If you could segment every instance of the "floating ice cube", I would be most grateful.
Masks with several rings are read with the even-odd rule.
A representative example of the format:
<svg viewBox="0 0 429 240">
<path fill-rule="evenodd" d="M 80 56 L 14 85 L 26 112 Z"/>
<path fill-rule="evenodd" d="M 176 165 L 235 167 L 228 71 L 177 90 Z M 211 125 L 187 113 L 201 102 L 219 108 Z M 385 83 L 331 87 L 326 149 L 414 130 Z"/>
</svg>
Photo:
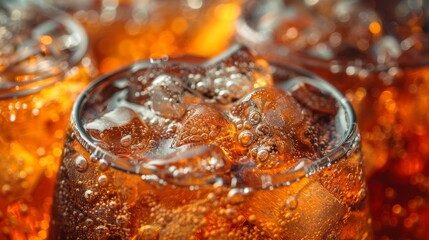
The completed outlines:
<svg viewBox="0 0 429 240">
<path fill-rule="evenodd" d="M 295 86 L 292 92 L 291 91 L 292 95 L 299 103 L 313 111 L 326 114 L 334 115 L 338 112 L 338 108 L 336 99 L 329 95 L 325 94 L 319 89 L 307 83 L 302 83 Z"/>
<path fill-rule="evenodd" d="M 297 140 L 296 136 L 302 133 L 305 129 L 306 124 L 302 112 L 302 108 L 294 98 L 288 93 L 282 90 L 274 88 L 260 88 L 250 93 L 234 105 L 231 110 L 231 115 L 238 131 L 237 136 L 237 140 L 240 145 L 242 153 L 248 156 L 258 167 L 267 168 L 272 168 L 284 164 L 291 164 L 295 158 L 303 157 L 309 153 L 299 151 L 303 143 Z"/>
<path fill-rule="evenodd" d="M 132 102 L 138 103 L 146 107 L 155 112 L 159 116 L 170 119 L 180 119 L 184 114 L 189 104 L 200 101 L 200 99 L 192 93 L 188 87 L 183 83 L 182 79 L 176 76 L 160 72 L 160 73 L 148 71 L 139 76 L 134 76 L 134 78 L 141 79 L 136 83 L 141 85 L 137 88 L 134 84 L 132 87 L 139 90 L 130 89 L 134 95 L 131 95 L 129 99 Z"/>
<path fill-rule="evenodd" d="M 142 164 L 145 168 L 154 170 L 154 173 L 167 182 L 173 182 L 178 185 L 187 186 L 196 186 L 212 184 L 218 181 L 218 180 L 223 181 L 223 179 L 230 170 L 231 166 L 231 161 L 222 149 L 214 145 L 191 145 L 193 144 L 183 146 L 173 153 L 158 159 L 151 159 Z"/>
<path fill-rule="evenodd" d="M 177 147 L 187 144 L 214 144 L 220 147 L 225 151 L 231 154 L 230 150 L 235 142 L 234 136 L 236 131 L 232 121 L 219 111 L 211 106 L 204 104 L 194 104 L 188 108 L 185 116 L 182 121 L 174 141 L 174 146 Z"/>
<path fill-rule="evenodd" d="M 146 150 L 151 147 L 151 140 L 154 140 L 154 136 L 149 128 L 133 110 L 125 107 L 119 107 L 94 120 L 94 121 L 85 124 L 85 128 L 91 136 L 93 138 L 103 147 L 115 154 L 130 157 L 135 157 Z"/>
<path fill-rule="evenodd" d="M 266 68 L 259 64 L 257 59 L 250 54 L 249 50 L 245 48 L 242 48 L 235 51 L 231 54 L 227 55 L 206 63 L 202 66 L 204 74 L 201 78 L 193 79 L 189 79 L 191 85 L 207 99 L 212 100 L 224 105 L 229 104 L 238 100 L 256 88 L 263 86 L 272 85 L 272 81 L 271 76 Z"/>
</svg>

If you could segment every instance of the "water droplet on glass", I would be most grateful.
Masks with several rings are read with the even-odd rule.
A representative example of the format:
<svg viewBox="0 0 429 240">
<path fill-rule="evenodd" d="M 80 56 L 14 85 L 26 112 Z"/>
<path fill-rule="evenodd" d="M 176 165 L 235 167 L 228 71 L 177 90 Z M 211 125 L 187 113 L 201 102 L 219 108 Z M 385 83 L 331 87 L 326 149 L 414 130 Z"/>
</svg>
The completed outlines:
<svg viewBox="0 0 429 240">
<path fill-rule="evenodd" d="M 86 190 L 84 194 L 84 196 L 87 202 L 92 202 L 94 199 L 95 195 L 93 191 L 91 190 Z"/>
<path fill-rule="evenodd" d="M 297 208 L 298 204 L 298 202 L 295 196 L 293 196 L 289 197 L 286 201 L 286 205 L 289 210 L 293 210 Z"/>
<path fill-rule="evenodd" d="M 227 197 L 228 203 L 233 204 L 231 205 L 236 205 L 241 204 L 244 200 L 244 196 L 241 190 L 235 189 L 233 189 L 229 191 Z"/>
<path fill-rule="evenodd" d="M 78 156 L 75 160 L 75 164 L 77 171 L 81 172 L 85 172 L 87 170 L 88 164 L 87 160 L 82 156 Z"/>
<path fill-rule="evenodd" d="M 105 159 L 101 159 L 99 162 L 98 170 L 99 169 L 101 171 L 106 171 L 108 169 L 108 165 L 109 165 L 107 161 Z"/>
<path fill-rule="evenodd" d="M 97 162 L 99 159 L 96 154 L 92 154 L 90 157 L 90 160 L 93 162 Z"/>
<path fill-rule="evenodd" d="M 132 141 L 132 139 L 131 135 L 127 135 L 125 136 L 120 139 L 120 143 L 123 147 L 127 147 L 131 145 Z"/>
<path fill-rule="evenodd" d="M 99 182 L 100 186 L 104 186 L 103 187 L 107 186 L 108 182 L 108 179 L 106 175 L 101 175 L 98 179 L 98 184 Z"/>
</svg>

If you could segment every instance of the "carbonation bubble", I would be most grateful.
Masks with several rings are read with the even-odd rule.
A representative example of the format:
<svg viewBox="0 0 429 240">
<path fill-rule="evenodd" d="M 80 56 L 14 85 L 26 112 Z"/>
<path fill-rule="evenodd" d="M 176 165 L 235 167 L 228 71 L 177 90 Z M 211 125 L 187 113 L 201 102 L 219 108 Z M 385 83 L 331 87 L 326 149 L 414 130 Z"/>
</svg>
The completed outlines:
<svg viewBox="0 0 429 240">
<path fill-rule="evenodd" d="M 109 235 L 109 230 L 106 226 L 102 225 L 96 227 L 95 232 L 97 236 L 97 238 L 102 239 L 106 239 Z"/>
<path fill-rule="evenodd" d="M 245 130 L 240 133 L 238 137 L 238 141 L 239 141 L 241 145 L 246 147 L 252 144 L 253 140 L 253 135 L 251 131 Z"/>
<path fill-rule="evenodd" d="M 269 157 L 269 153 L 267 149 L 260 149 L 259 151 L 258 149 L 257 156 L 257 160 L 261 162 L 265 162 Z"/>
<path fill-rule="evenodd" d="M 258 112 L 254 111 L 250 113 L 249 116 L 249 120 L 252 125 L 254 125 L 258 124 L 261 120 L 261 114 Z"/>
<path fill-rule="evenodd" d="M 98 181 L 99 185 L 104 187 L 107 186 L 108 182 L 108 179 L 106 175 L 101 175 L 100 177 L 99 175 Z"/>
<path fill-rule="evenodd" d="M 109 207 L 112 209 L 116 209 L 118 206 L 117 202 L 116 201 L 112 201 L 109 203 Z"/>
<path fill-rule="evenodd" d="M 118 217 L 117 215 L 116 222 L 119 226 L 123 226 L 127 223 L 128 219 L 125 215 L 119 215 Z"/>
<path fill-rule="evenodd" d="M 227 208 L 225 211 L 225 215 L 228 219 L 232 219 L 236 216 L 237 212 L 235 208 L 231 207 Z"/>
<path fill-rule="evenodd" d="M 77 171 L 81 172 L 85 172 L 87 170 L 88 164 L 87 160 L 82 156 L 78 156 L 75 160 L 75 166 Z"/>
<path fill-rule="evenodd" d="M 269 126 L 263 124 L 259 124 L 256 128 L 256 133 L 261 136 L 268 135 L 269 135 L 271 131 Z"/>
<path fill-rule="evenodd" d="M 132 139 L 131 135 L 127 135 L 125 136 L 120 139 L 120 143 L 123 147 L 127 147 L 131 145 L 132 141 Z"/>
<path fill-rule="evenodd" d="M 4 184 L 1 189 L 1 193 L 4 195 L 10 194 L 10 193 L 12 189 L 12 187 L 8 184 Z"/>
<path fill-rule="evenodd" d="M 91 190 L 86 190 L 84 194 L 84 196 L 87 202 L 92 202 L 94 199 L 95 195 L 93 191 Z"/>
<path fill-rule="evenodd" d="M 89 226 L 93 225 L 94 221 L 91 219 L 89 218 L 85 220 L 85 224 L 88 226 Z"/>
<path fill-rule="evenodd" d="M 289 210 L 293 210 L 297 208 L 298 204 L 298 202 L 295 196 L 293 196 L 289 197 L 286 201 L 286 206 L 287 206 Z"/>
</svg>

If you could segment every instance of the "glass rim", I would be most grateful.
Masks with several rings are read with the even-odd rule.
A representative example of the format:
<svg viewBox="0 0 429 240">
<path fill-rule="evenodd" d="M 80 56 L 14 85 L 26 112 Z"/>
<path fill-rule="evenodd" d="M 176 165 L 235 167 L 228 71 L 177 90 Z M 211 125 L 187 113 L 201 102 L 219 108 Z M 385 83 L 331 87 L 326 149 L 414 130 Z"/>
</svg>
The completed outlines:
<svg viewBox="0 0 429 240">
<path fill-rule="evenodd" d="M 270 35 L 272 31 L 258 31 L 248 24 L 246 11 L 244 10 L 256 8 L 260 5 L 270 1 L 269 0 L 261 1 L 251 0 L 244 3 L 243 10 L 236 22 L 236 39 L 241 43 L 248 46 L 256 51 L 260 55 L 265 58 L 270 62 L 280 64 L 283 62 L 292 63 L 298 63 L 305 66 L 322 67 L 325 69 L 329 69 L 333 65 L 342 67 L 341 73 L 345 71 L 347 67 L 354 67 L 367 70 L 370 72 L 383 72 L 393 67 L 406 68 L 416 68 L 429 65 L 429 53 L 420 55 L 415 59 L 407 59 L 407 61 L 400 61 L 397 59 L 388 64 L 373 62 L 368 62 L 363 59 L 334 59 L 325 59 L 307 54 L 307 52 L 292 48 L 285 45 L 279 44 L 272 40 Z M 422 40 L 426 42 L 425 46 L 429 46 L 429 33 L 417 33 L 401 40 L 401 42 L 415 39 Z M 358 64 L 356 60 L 360 60 Z M 282 3 L 282 1 L 276 1 Z"/>
<path fill-rule="evenodd" d="M 192 186 L 197 187 L 206 186 L 216 184 L 224 185 L 234 188 L 270 188 L 287 185 L 314 174 L 348 156 L 353 152 L 360 143 L 360 137 L 354 111 L 350 103 L 343 94 L 332 85 L 326 81 L 305 70 L 293 65 L 282 65 L 278 68 L 310 78 L 309 83 L 315 81 L 323 86 L 325 91 L 335 98 L 339 107 L 343 108 L 347 124 L 347 128 L 341 136 L 340 140 L 332 150 L 321 158 L 315 159 L 310 163 L 293 169 L 287 169 L 275 175 L 270 175 L 270 184 L 265 184 L 243 185 L 231 179 L 227 180 L 221 177 L 217 177 L 209 179 L 194 179 Z M 98 160 L 103 159 L 107 161 L 110 166 L 118 170 L 133 174 L 145 175 L 158 174 L 162 175 L 164 172 L 158 172 L 151 168 L 147 168 L 142 164 L 135 165 L 128 160 L 126 160 L 101 147 L 96 145 L 85 129 L 82 119 L 84 107 L 87 101 L 91 99 L 91 95 L 118 80 L 122 80 L 135 70 L 139 70 L 143 68 L 148 68 L 153 64 L 149 61 L 136 62 L 104 75 L 92 82 L 78 97 L 73 105 L 70 128 L 72 133 L 72 137 L 77 140 L 82 147 L 90 154 L 91 158 Z M 204 66 L 233 52 L 237 49 L 233 47 L 223 54 L 215 58 L 200 64 L 196 64 L 180 62 L 180 66 Z M 167 182 L 179 186 L 184 186 L 179 182 L 172 181 Z M 165 62 L 165 64 L 174 64 L 179 62 Z"/>
<path fill-rule="evenodd" d="M 88 36 L 82 25 L 81 25 L 67 13 L 46 4 L 34 2 L 29 5 L 22 8 L 25 9 L 37 9 L 37 14 L 40 14 L 48 20 L 56 22 L 65 29 L 65 32 L 78 38 L 79 42 L 68 55 L 65 62 L 67 63 L 65 67 L 61 67 L 60 70 L 52 73 L 48 73 L 40 76 L 35 76 L 29 80 L 21 82 L 8 82 L 2 87 L 0 87 L 0 91 L 4 91 L 4 93 L 0 92 L 0 100 L 5 99 L 26 96 L 40 91 L 45 88 L 50 86 L 64 79 L 64 78 L 71 69 L 79 64 L 88 52 L 89 48 L 89 41 Z"/>
</svg>

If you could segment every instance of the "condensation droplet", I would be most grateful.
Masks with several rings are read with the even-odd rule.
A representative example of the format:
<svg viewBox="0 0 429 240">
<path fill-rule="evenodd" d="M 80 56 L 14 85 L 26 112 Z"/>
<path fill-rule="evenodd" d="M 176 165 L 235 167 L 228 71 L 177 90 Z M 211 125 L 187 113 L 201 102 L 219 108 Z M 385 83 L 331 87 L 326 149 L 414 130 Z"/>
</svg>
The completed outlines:
<svg viewBox="0 0 429 240">
<path fill-rule="evenodd" d="M 287 206 L 289 210 L 293 210 L 297 208 L 298 204 L 298 202 L 295 196 L 293 196 L 289 197 L 286 201 L 286 206 Z"/>
<path fill-rule="evenodd" d="M 132 139 L 131 135 L 127 135 L 125 136 L 120 139 L 120 143 L 123 147 L 127 147 L 131 145 Z"/>
<path fill-rule="evenodd" d="M 100 176 L 99 176 L 98 181 L 99 185 L 104 187 L 108 185 L 108 179 L 106 175 L 102 175 Z"/>
<path fill-rule="evenodd" d="M 82 156 L 78 156 L 75 160 L 75 164 L 76 170 L 80 172 L 84 172 L 86 171 L 88 167 L 88 163 L 86 159 Z"/>
<path fill-rule="evenodd" d="M 99 160 L 96 154 L 92 154 L 90 157 L 90 160 L 93 162 L 97 162 Z"/>
<path fill-rule="evenodd" d="M 99 169 L 101 171 L 106 171 L 108 169 L 108 165 L 109 165 L 107 161 L 105 159 L 101 159 L 99 162 L 98 170 Z"/>
<path fill-rule="evenodd" d="M 229 191 L 227 197 L 228 203 L 233 204 L 231 205 L 236 205 L 240 204 L 244 201 L 244 197 L 242 192 L 240 190 L 236 189 L 233 189 Z"/>
<path fill-rule="evenodd" d="M 246 131 L 242 131 L 238 136 L 238 140 L 242 146 L 246 146 L 244 147 L 251 145 L 253 141 L 253 135 L 250 131 L 244 130 Z"/>
</svg>

